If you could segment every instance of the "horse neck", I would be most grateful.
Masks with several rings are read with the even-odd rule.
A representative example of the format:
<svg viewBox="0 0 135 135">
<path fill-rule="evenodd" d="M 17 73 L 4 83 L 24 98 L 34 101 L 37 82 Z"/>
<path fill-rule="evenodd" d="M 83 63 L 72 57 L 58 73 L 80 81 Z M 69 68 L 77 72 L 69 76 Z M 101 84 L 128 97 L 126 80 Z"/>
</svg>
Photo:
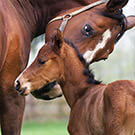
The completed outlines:
<svg viewBox="0 0 135 135">
<path fill-rule="evenodd" d="M 72 107 L 77 100 L 91 87 L 95 84 L 88 84 L 86 80 L 88 79 L 83 73 L 85 68 L 84 66 L 77 56 L 78 55 L 74 52 L 73 54 L 73 48 L 71 49 L 72 48 L 68 46 L 66 47 L 65 48 L 65 56 L 63 60 L 64 62 L 64 82 L 62 87 L 64 95 L 70 107 L 72 108 Z"/>
<path fill-rule="evenodd" d="M 73 0 L 10 0 L 10 2 L 12 2 L 15 7 L 17 11 L 21 16 L 24 21 L 25 25 L 27 26 L 29 30 L 32 34 L 32 37 L 35 37 L 45 32 L 45 28 L 48 22 L 60 12 L 63 10 L 69 9 L 74 7 L 87 5 L 88 4 L 88 0 L 77 0 L 79 1 Z"/>
</svg>

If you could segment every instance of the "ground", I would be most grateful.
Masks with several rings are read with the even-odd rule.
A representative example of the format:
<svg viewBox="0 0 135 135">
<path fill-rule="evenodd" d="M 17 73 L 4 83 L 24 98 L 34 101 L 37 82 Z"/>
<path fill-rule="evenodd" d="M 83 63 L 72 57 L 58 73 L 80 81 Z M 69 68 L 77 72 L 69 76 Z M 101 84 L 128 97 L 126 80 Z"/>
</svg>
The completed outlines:
<svg viewBox="0 0 135 135">
<path fill-rule="evenodd" d="M 42 123 L 38 122 L 31 122 L 33 121 L 29 122 L 25 122 L 23 125 L 22 131 L 21 135 L 68 135 L 67 130 L 67 121 L 63 120 L 59 121 L 47 121 L 43 123 L 42 121 Z"/>
</svg>

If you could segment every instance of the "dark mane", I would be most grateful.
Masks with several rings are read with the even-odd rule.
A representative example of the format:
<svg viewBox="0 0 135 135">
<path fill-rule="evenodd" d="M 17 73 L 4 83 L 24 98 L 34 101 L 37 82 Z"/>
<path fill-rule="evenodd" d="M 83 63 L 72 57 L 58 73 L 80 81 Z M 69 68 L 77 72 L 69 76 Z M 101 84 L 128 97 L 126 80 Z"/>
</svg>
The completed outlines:
<svg viewBox="0 0 135 135">
<path fill-rule="evenodd" d="M 101 82 L 102 81 L 95 80 L 95 77 L 91 69 L 89 69 L 89 65 L 85 60 L 83 57 L 83 56 L 79 51 L 77 47 L 70 41 L 68 39 L 64 39 L 65 42 L 73 48 L 74 48 L 79 59 L 82 63 L 84 65 L 85 69 L 83 73 L 85 76 L 88 76 L 87 83 L 94 84 L 100 84 Z"/>
<path fill-rule="evenodd" d="M 124 34 L 126 29 L 127 23 L 127 21 L 125 15 L 123 14 L 123 10 L 122 9 L 120 10 L 115 14 L 114 13 L 112 14 L 113 13 L 102 12 L 102 16 L 103 14 L 106 18 L 107 17 L 118 20 L 120 24 L 121 28 L 121 31 L 115 40 L 115 43 L 117 43 Z"/>
</svg>

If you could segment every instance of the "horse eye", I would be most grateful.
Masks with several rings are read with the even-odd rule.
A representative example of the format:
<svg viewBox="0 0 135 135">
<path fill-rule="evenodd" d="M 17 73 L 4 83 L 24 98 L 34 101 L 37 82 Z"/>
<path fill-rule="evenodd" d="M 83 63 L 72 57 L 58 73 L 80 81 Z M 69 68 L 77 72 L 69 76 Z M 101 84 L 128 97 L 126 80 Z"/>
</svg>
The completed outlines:
<svg viewBox="0 0 135 135">
<path fill-rule="evenodd" d="M 83 28 L 83 34 L 89 37 L 90 36 L 92 35 L 94 31 L 92 27 L 88 24 L 86 24 Z"/>
<path fill-rule="evenodd" d="M 38 60 L 38 64 L 42 65 L 45 64 L 46 61 L 39 59 Z"/>
</svg>

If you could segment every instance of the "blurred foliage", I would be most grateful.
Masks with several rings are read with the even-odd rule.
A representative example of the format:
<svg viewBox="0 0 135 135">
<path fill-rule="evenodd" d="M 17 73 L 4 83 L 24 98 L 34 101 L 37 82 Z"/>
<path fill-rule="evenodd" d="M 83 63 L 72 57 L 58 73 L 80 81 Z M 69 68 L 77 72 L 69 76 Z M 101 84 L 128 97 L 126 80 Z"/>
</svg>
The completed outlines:
<svg viewBox="0 0 135 135">
<path fill-rule="evenodd" d="M 41 122 L 44 122 L 49 119 L 50 120 L 55 120 L 59 119 L 60 120 L 67 119 L 69 115 L 69 110 L 70 110 L 64 98 L 65 97 L 58 98 L 50 101 L 46 101 L 37 99 L 30 95 L 26 97 L 26 105 L 24 119 L 25 121 L 34 120 Z"/>
</svg>

